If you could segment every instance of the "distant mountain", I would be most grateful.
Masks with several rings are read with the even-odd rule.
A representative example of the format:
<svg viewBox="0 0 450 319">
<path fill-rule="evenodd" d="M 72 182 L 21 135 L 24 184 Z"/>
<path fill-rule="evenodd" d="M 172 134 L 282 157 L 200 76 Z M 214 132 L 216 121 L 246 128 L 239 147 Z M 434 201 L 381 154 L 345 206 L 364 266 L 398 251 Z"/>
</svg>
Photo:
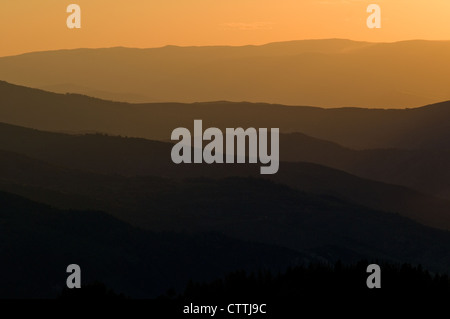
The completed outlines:
<svg viewBox="0 0 450 319">
<path fill-rule="evenodd" d="M 180 47 L 172 46 L 150 49 L 111 48 L 107 49 L 85 49 L 39 52 L 0 58 L 0 79 L 22 85 L 40 88 L 52 88 L 57 92 L 66 92 L 88 94 L 95 93 L 97 97 L 107 97 L 103 92 L 126 94 L 129 102 L 141 102 L 143 98 L 148 102 L 162 101 L 189 102 L 226 100 L 238 102 L 243 101 L 332 107 L 415 107 L 450 99 L 450 92 L 447 84 L 450 80 L 450 41 L 409 41 L 390 43 L 371 43 L 334 39 L 324 40 L 309 40 L 275 43 L 259 46 L 227 47 Z"/>
<path fill-rule="evenodd" d="M 193 128 L 193 119 L 202 119 L 205 127 L 215 126 L 223 129 L 227 127 L 278 127 L 282 133 L 300 132 L 310 136 L 335 142 L 347 147 L 360 149 L 381 148 L 422 149 L 450 149 L 450 127 L 447 122 L 450 115 L 450 101 L 414 109 L 400 110 L 367 109 L 349 108 L 327 109 L 308 107 L 292 107 L 279 105 L 220 102 L 185 104 L 170 103 L 148 104 L 131 104 L 105 101 L 79 95 L 62 95 L 13 85 L 0 81 L 0 118 L 3 122 L 42 130 L 66 132 L 101 132 L 109 134 L 168 141 L 174 128 L 181 127 Z"/>
<path fill-rule="evenodd" d="M 190 279 L 199 280 L 211 280 L 219 278 L 223 273 L 240 269 L 255 271 L 264 269 L 281 270 L 287 266 L 315 258 L 284 248 L 241 241 L 210 232 L 202 234 L 180 234 L 170 233 L 158 234 L 140 230 L 117 220 L 104 213 L 92 211 L 62 211 L 0 191 L 0 251 L 2 255 L 0 266 L 0 298 L 43 298 L 56 297 L 65 286 L 67 276 L 66 269 L 68 265 L 75 263 L 81 266 L 83 284 L 101 281 L 118 292 L 122 292 L 131 297 L 155 297 L 164 293 L 170 288 L 183 289 Z"/>
<path fill-rule="evenodd" d="M 154 199 L 169 193 L 179 191 L 180 180 L 199 177 L 220 178 L 236 176 L 245 177 L 260 177 L 258 166 L 252 164 L 240 165 L 176 165 L 171 162 L 170 157 L 171 144 L 140 139 L 115 137 L 100 135 L 72 135 L 44 132 L 0 123 L 0 151 L 0 172 L 0 189 L 20 194 L 34 200 L 41 201 L 63 208 L 87 209 L 93 208 L 110 212 L 122 219 L 144 227 L 156 227 L 155 219 L 147 212 L 153 207 L 150 198 Z M 450 229 L 450 202 L 403 187 L 363 179 L 337 170 L 314 164 L 281 162 L 279 173 L 273 176 L 264 176 L 272 180 L 309 193 L 326 194 L 375 209 L 397 213 L 434 227 Z M 307 153 L 298 156 L 306 157 L 314 153 L 312 147 L 308 147 L 306 141 L 313 141 L 313 145 L 322 145 L 310 138 L 304 136 L 304 142 L 296 138 L 300 146 L 298 154 L 302 154 L 303 147 Z M 282 154 L 286 147 L 290 150 L 296 147 L 287 140 L 282 149 Z M 335 154 L 339 154 L 335 149 L 331 148 Z M 288 134 L 283 139 L 292 137 Z M 321 142 L 327 145 L 331 143 Z"/>
<path fill-rule="evenodd" d="M 58 93 L 68 93 L 66 92 L 81 94 L 85 95 L 113 101 L 122 102 L 134 101 L 138 103 L 153 101 L 158 101 L 155 99 L 151 99 L 147 97 L 141 95 L 128 93 L 118 92 L 109 92 L 105 91 L 97 90 L 83 86 L 66 83 L 61 84 L 45 86 L 39 88 L 46 91 Z"/>
<path fill-rule="evenodd" d="M 444 198 L 450 199 L 450 150 L 417 150 L 383 149 L 356 150 L 343 147 L 335 143 L 310 137 L 300 133 L 281 135 L 280 156 L 285 161 L 298 161 L 315 163 L 342 170 L 362 177 L 393 184 L 401 185 Z"/>
</svg>

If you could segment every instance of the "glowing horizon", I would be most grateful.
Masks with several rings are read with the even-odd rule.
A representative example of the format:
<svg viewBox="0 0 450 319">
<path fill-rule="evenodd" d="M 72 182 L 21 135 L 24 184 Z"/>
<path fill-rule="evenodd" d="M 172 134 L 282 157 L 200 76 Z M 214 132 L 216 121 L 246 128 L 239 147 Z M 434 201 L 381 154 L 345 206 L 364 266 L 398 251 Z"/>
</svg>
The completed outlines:
<svg viewBox="0 0 450 319">
<path fill-rule="evenodd" d="M 74 0 L 70 1 L 50 0 L 31 1 L 23 0 L 4 0 L 0 5 L 0 56 L 15 55 L 30 52 L 82 48 L 126 47 L 139 48 L 152 48 L 170 45 L 181 46 L 210 46 L 223 45 L 227 46 L 260 45 L 268 43 L 298 40 L 336 38 L 372 42 L 393 42 L 411 40 L 450 40 L 450 25 L 448 21 L 450 13 L 450 1 L 440 0 L 398 0 L 394 2 L 386 0 L 286 0 L 282 2 L 273 0 L 230 0 L 226 2 L 203 0 L 167 0 L 163 2 L 136 0 L 115 0 L 113 5 L 109 0 Z M 78 30 L 69 30 L 65 24 L 67 16 L 66 7 L 72 3 L 80 4 L 82 11 L 82 28 Z M 366 9 L 371 2 L 379 4 L 382 11 L 382 29 L 368 29 L 365 22 L 368 16 Z"/>
</svg>

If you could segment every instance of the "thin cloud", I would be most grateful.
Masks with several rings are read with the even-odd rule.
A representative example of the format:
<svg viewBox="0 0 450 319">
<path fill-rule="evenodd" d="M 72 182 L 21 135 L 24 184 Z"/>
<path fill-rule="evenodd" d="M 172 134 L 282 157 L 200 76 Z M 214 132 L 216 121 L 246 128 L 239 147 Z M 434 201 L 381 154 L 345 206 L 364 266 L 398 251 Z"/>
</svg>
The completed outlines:
<svg viewBox="0 0 450 319">
<path fill-rule="evenodd" d="M 236 22 L 231 22 L 229 23 L 225 23 L 220 25 L 222 29 L 227 30 L 244 30 L 248 31 L 257 30 L 269 30 L 273 29 L 273 23 L 267 22 L 256 22 L 252 23 Z"/>
</svg>

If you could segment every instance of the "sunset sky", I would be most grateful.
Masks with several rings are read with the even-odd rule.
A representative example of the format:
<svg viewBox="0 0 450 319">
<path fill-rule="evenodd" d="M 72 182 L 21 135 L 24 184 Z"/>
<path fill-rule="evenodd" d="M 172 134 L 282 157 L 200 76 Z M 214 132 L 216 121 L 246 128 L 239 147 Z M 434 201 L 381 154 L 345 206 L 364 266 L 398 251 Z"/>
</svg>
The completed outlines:
<svg viewBox="0 0 450 319">
<path fill-rule="evenodd" d="M 0 56 L 12 55 L 26 52 L 59 49 L 87 47 L 93 48 L 119 46 L 148 48 L 169 45 L 236 45 L 259 44 L 278 41 L 325 38 L 343 38 L 370 41 L 393 41 L 415 39 L 450 40 L 450 0 L 221 0 L 75 0 L 71 1 L 55 0 L 1 0 L 0 5 Z M 66 7 L 72 3 L 80 4 L 82 11 L 82 30 L 69 30 L 66 25 L 67 16 Z M 366 20 L 369 15 L 366 11 L 367 6 L 372 3 L 380 4 L 382 12 L 382 29 L 367 29 Z"/>
</svg>

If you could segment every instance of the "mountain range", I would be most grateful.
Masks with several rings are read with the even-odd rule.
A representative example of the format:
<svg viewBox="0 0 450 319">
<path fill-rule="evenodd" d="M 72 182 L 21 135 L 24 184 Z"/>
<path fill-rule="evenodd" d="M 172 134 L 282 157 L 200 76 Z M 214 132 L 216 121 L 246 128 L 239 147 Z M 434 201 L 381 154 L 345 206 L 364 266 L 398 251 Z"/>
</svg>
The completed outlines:
<svg viewBox="0 0 450 319">
<path fill-rule="evenodd" d="M 263 102 L 292 105 L 306 105 L 326 107 L 365 107 L 388 108 L 416 107 L 450 99 L 450 90 L 447 84 L 450 80 L 450 41 L 406 41 L 390 43 L 373 43 L 336 39 L 310 40 L 272 43 L 260 46 L 224 47 L 182 47 L 170 46 L 148 49 L 118 48 L 64 50 L 32 53 L 0 58 L 0 79 L 16 84 L 49 90 L 60 93 L 76 93 L 129 102 L 196 102 L 226 100 L 237 102 Z"/>
<path fill-rule="evenodd" d="M 450 101 L 408 109 L 326 108 L 245 102 L 163 103 L 135 104 L 109 101 L 78 94 L 61 94 L 0 82 L 0 253 L 7 258 L 0 265 L 0 297 L 52 297 L 63 289 L 66 265 L 78 261 L 86 272 L 85 281 L 100 281 L 132 297 L 149 297 L 157 295 L 172 287 L 180 289 L 190 280 L 211 280 L 237 269 L 256 271 L 267 269 L 279 271 L 291 266 L 313 262 L 333 263 L 337 261 L 351 263 L 362 259 L 421 265 L 434 272 L 446 272 L 450 264 L 447 248 L 450 243 L 449 126 Z M 169 140 L 171 131 L 178 127 L 192 128 L 194 119 L 202 119 L 205 127 L 280 127 L 280 171 L 272 176 L 259 176 L 259 164 L 173 164 L 169 156 L 174 142 Z M 300 54 L 305 54 L 312 43 L 320 54 L 347 54 L 376 49 L 371 43 L 335 42 L 289 43 Z M 281 55 L 277 45 L 264 47 L 270 59 Z M 251 57 L 261 48 L 249 47 L 242 51 Z M 205 48 L 189 48 L 195 51 L 192 60 Z M 175 53 L 181 48 L 164 48 Z"/>
<path fill-rule="evenodd" d="M 3 122 L 42 130 L 75 133 L 95 132 L 165 141 L 169 140 L 173 129 L 180 127 L 192 128 L 194 119 L 202 119 L 205 127 L 215 126 L 223 130 L 228 127 L 251 127 L 264 128 L 278 127 L 282 133 L 301 132 L 309 136 L 334 142 L 347 147 L 359 149 L 388 148 L 413 149 L 449 149 L 450 132 L 448 121 L 450 114 L 450 102 L 444 102 L 417 108 L 401 110 L 383 109 L 345 108 L 326 109 L 314 107 L 291 106 L 251 103 L 214 102 L 186 104 L 174 103 L 132 104 L 106 101 L 80 95 L 57 94 L 0 82 L 0 117 Z"/>
<path fill-rule="evenodd" d="M 130 222 L 129 215 L 132 207 L 142 216 L 142 208 L 136 196 L 137 189 L 143 201 L 159 192 L 166 192 L 171 179 L 182 180 L 186 178 L 204 177 L 217 179 L 236 176 L 245 177 L 259 177 L 259 168 L 254 164 L 218 165 L 177 165 L 170 162 L 171 143 L 135 138 L 114 137 L 99 134 L 73 135 L 40 131 L 0 123 L 0 158 L 3 186 L 6 191 L 19 190 L 6 182 L 41 189 L 21 190 L 22 195 L 41 201 L 48 198 L 48 203 L 63 208 L 94 208 L 109 211 L 118 211 L 118 216 Z M 295 160 L 291 162 L 282 162 L 280 171 L 276 175 L 266 177 L 272 180 L 303 191 L 340 197 L 367 207 L 397 213 L 434 227 L 450 229 L 450 201 L 411 189 L 355 176 L 346 172 L 309 162 Z M 285 150 L 299 157 L 314 156 L 313 145 L 323 145 L 314 139 L 298 134 L 282 136 L 281 143 L 281 159 L 291 159 Z M 390 163 L 376 165 L 371 160 L 366 165 L 382 171 Z M 138 219 L 141 226 L 150 224 L 145 216 Z M 64 193 L 44 196 L 43 190 Z M 323 158 L 338 158 L 339 152 L 334 152 Z M 108 203 L 115 197 L 113 208 Z M 60 199 L 70 196 L 64 202 Z M 127 193 L 136 197 L 128 198 Z M 292 136 L 297 144 L 293 144 Z M 301 141 L 299 135 L 306 141 Z"/>
<path fill-rule="evenodd" d="M 183 289 L 189 280 L 213 280 L 220 274 L 232 271 L 238 268 L 256 272 L 263 264 L 267 269 L 280 270 L 288 264 L 293 264 L 312 258 L 289 249 L 237 240 L 212 232 L 193 234 L 167 233 L 154 233 L 136 228 L 115 219 L 109 215 L 98 211 L 75 211 L 60 210 L 28 200 L 16 195 L 0 192 L 0 232 L 2 261 L 0 265 L 0 298 L 54 298 L 60 294 L 65 286 L 66 275 L 65 270 L 68 265 L 76 263 L 81 266 L 83 282 L 104 282 L 130 297 L 137 298 L 153 298 L 169 289 Z"/>
</svg>

